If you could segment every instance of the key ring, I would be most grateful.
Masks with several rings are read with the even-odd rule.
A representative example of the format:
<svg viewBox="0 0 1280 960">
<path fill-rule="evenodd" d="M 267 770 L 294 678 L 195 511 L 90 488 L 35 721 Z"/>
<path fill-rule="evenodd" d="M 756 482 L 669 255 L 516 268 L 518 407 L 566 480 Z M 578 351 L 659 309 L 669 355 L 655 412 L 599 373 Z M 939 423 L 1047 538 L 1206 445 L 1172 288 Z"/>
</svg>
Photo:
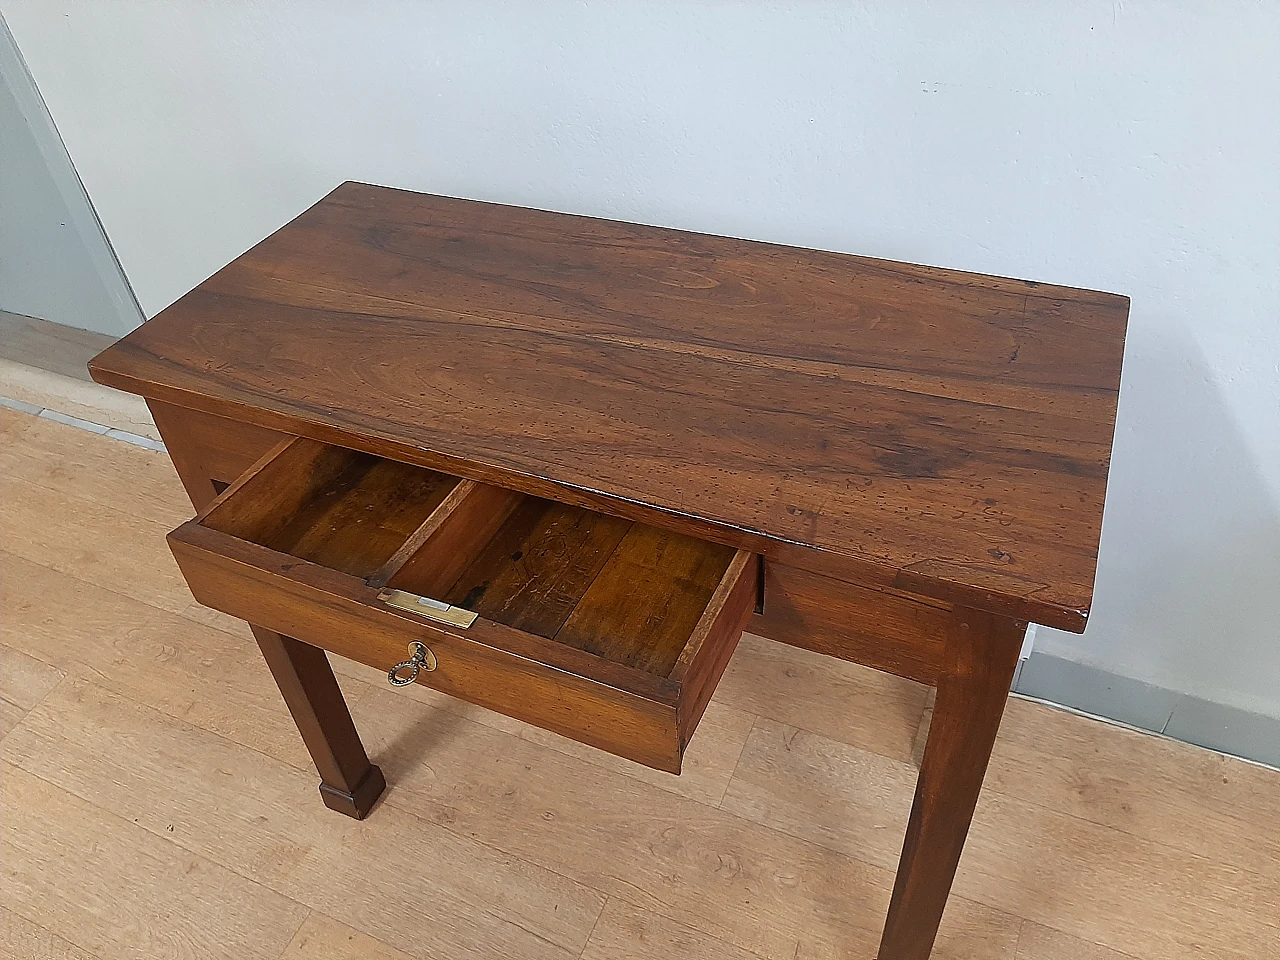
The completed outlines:
<svg viewBox="0 0 1280 960">
<path fill-rule="evenodd" d="M 388 673 L 388 679 L 391 684 L 397 686 L 408 685 L 416 680 L 421 670 L 434 671 L 438 665 L 434 654 L 427 646 L 420 642 L 414 641 L 407 646 L 411 655 L 409 659 L 395 665 Z"/>
</svg>

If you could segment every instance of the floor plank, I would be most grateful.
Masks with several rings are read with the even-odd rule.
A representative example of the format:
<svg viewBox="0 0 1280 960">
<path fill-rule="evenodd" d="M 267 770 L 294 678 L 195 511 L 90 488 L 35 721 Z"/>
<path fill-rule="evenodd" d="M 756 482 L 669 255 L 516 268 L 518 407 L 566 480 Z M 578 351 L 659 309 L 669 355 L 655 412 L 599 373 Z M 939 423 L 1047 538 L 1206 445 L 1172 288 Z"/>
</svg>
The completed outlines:
<svg viewBox="0 0 1280 960">
<path fill-rule="evenodd" d="M 62 677 L 62 672 L 52 666 L 4 644 L 0 644 L 0 742 L 44 696 L 48 694 Z M 0 623 L 5 621 L 0 614 Z"/>
<path fill-rule="evenodd" d="M 22 423 L 21 443 L 6 442 L 0 449 L 0 473 L 17 480 L 34 483 L 65 496 L 96 502 L 175 527 L 195 514 L 167 454 L 122 442 L 85 442 L 85 430 L 2 408 L 6 420 L 18 420 Z"/>
<path fill-rule="evenodd" d="M 986 779 L 986 789 L 1039 803 L 1068 814 L 1211 859 L 1227 861 L 1255 872 L 1271 873 L 1280 861 L 1280 827 L 1268 830 L 1261 825 L 1280 825 L 1280 775 L 1274 770 L 1178 742 L 1099 723 L 1087 718 L 1015 699 L 1009 703 Z"/>
<path fill-rule="evenodd" d="M 1260 943 L 1274 944 L 1280 956 L 1280 929 L 1272 906 L 1280 900 L 1280 872 L 1273 864 L 1260 874 L 1217 859 L 1205 858 L 988 788 L 981 798 L 952 893 L 1049 925 L 1064 926 L 1085 938 L 1137 956 L 1253 958 Z M 915 769 L 805 731 L 759 720 L 724 805 L 766 825 L 883 866 L 893 866 L 901 846 L 903 814 L 910 809 Z M 1249 831 L 1258 838 L 1269 837 L 1280 824 L 1253 822 Z"/>
<path fill-rule="evenodd" d="M 718 805 L 728 788 L 754 720 L 754 716 L 726 705 L 720 700 L 712 698 L 684 755 L 681 774 L 674 775 L 644 766 L 527 724 L 520 724 L 519 735 L 524 739 L 546 746 L 581 762 L 639 780 L 669 792 L 712 805 Z"/>
<path fill-rule="evenodd" d="M 170 526 L 162 521 L 136 515 L 75 496 L 54 496 L 44 487 L 5 474 L 0 475 L 0 527 L 4 532 L 4 551 L 181 615 L 194 603 L 164 541 Z"/>
<path fill-rule="evenodd" d="M 724 809 L 745 818 L 885 867 L 894 867 L 900 854 L 918 773 L 910 761 L 894 760 L 791 726 L 759 718 L 745 747 L 737 772 L 722 805 Z"/>
<path fill-rule="evenodd" d="M 604 901 L 594 890 L 420 819 L 407 809 L 381 808 L 378 815 L 362 822 L 334 815 L 316 800 L 314 777 L 86 682 L 64 683 L 38 706 L 0 747 L 7 762 L 120 815 L 198 857 L 254 879 L 259 885 L 418 956 L 428 949 L 459 957 L 513 956 L 561 960 L 578 955 Z M 430 940 L 408 918 L 420 917 L 429 903 Z"/>
<path fill-rule="evenodd" d="M 720 702 L 735 709 L 816 732 L 893 759 L 910 759 L 915 734 L 925 707 L 928 688 L 912 681 L 745 633 L 715 693 Z"/>
<path fill-rule="evenodd" d="M 8 908 L 26 917 L 39 916 L 43 924 L 102 960 L 190 956 L 256 958 L 276 960 L 305 917 L 304 907 L 238 874 L 156 836 L 124 818 L 77 797 L 6 762 L 0 765 L 0 788 L 5 814 L 0 840 L 0 895 Z"/>
<path fill-rule="evenodd" d="M 1137 960 L 1130 955 L 1117 952 L 1108 948 L 1032 922 L 1027 920 L 1023 926 L 1019 939 L 1017 960 Z"/>
<path fill-rule="evenodd" d="M 6 700 L 25 711 L 33 707 L 48 694 L 62 677 L 62 672 L 54 667 L 6 644 L 0 643 L 0 699 Z M 7 629 L 12 629 L 6 618 Z"/>
<path fill-rule="evenodd" d="M 39 925 L 30 921 L 7 908 L 0 907 L 0 943 L 8 960 L 98 960 L 94 956 Z"/>
<path fill-rule="evenodd" d="M 587 777 L 574 759 L 418 702 L 373 689 L 362 702 L 358 721 L 392 786 L 384 803 L 388 806 L 404 806 L 425 819 L 489 843 L 622 900 L 767 958 L 874 955 L 892 884 L 892 872 L 785 835 L 726 812 L 602 770 Z M 935 957 L 1012 958 L 1018 921 L 996 910 L 957 899 L 948 915 Z"/>
<path fill-rule="evenodd" d="M 372 936 L 361 933 L 322 914 L 311 912 L 279 960 L 412 960 L 411 955 L 398 950 Z M 424 916 L 416 919 L 424 939 L 430 939 L 430 917 Z"/>
<path fill-rule="evenodd" d="M 695 929 L 654 914 L 617 899 L 611 899 L 607 903 L 582 955 L 582 960 L 642 960 L 655 957 L 678 957 L 684 960 L 759 960 L 759 955 L 705 935 Z"/>
<path fill-rule="evenodd" d="M 7 407 L 0 407 L 0 447 L 0 455 L 6 450 L 18 449 L 18 441 L 40 418 L 33 415 L 17 411 Z"/>
<path fill-rule="evenodd" d="M 0 743 L 6 735 L 20 723 L 28 711 L 0 697 Z"/>
<path fill-rule="evenodd" d="M 159 710 L 268 754 L 310 773 L 311 761 L 257 647 L 243 623 L 238 637 L 204 626 L 135 599 L 0 551 L 0 563 L 7 573 L 0 585 L 0 619 L 6 626 L 6 634 L 30 656 L 77 677 L 87 679 Z M 357 702 L 364 686 L 347 684 L 349 701 Z M 77 598 L 74 604 L 63 602 L 68 596 Z"/>
</svg>

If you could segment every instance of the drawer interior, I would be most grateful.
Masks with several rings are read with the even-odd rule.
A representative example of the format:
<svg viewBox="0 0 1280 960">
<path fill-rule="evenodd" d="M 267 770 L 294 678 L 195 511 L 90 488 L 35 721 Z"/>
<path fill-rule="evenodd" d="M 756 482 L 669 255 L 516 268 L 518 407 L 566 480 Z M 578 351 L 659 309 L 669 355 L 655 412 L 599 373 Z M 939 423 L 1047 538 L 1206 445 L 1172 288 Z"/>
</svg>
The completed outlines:
<svg viewBox="0 0 1280 960">
<path fill-rule="evenodd" d="M 231 497 L 219 502 L 202 523 L 222 533 L 362 578 L 375 574 L 431 515 L 460 481 L 454 477 L 364 453 L 317 443 L 294 443 L 275 455 L 268 467 L 248 476 Z"/>
<path fill-rule="evenodd" d="M 473 611 L 486 619 L 586 651 L 609 660 L 665 677 L 670 674 L 736 552 L 732 548 L 533 496 L 503 492 L 495 499 L 484 487 L 488 513 L 480 524 L 463 509 L 456 510 L 391 579 L 389 585 Z"/>
<path fill-rule="evenodd" d="M 471 611 L 488 620 L 661 677 L 670 676 L 736 556 L 732 548 L 615 517 L 308 440 L 294 440 L 240 480 L 213 505 L 200 523 L 221 533 L 360 578 L 374 586 L 397 589 Z"/>
</svg>

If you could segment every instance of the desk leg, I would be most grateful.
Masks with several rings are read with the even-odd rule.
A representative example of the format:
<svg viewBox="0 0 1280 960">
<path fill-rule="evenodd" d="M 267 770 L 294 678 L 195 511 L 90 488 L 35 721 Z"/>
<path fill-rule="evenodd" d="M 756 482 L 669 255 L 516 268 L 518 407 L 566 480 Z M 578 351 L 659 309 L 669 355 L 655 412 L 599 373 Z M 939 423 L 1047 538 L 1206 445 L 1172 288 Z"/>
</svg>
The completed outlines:
<svg viewBox="0 0 1280 960">
<path fill-rule="evenodd" d="M 931 952 L 969 828 L 1016 667 L 1025 624 L 960 607 L 952 612 L 934 711 L 886 923 L 878 955 L 879 960 L 926 960 Z"/>
<path fill-rule="evenodd" d="M 324 650 L 260 627 L 250 625 L 255 637 L 321 777 L 320 792 L 326 806 L 359 820 L 366 815 L 386 786 L 380 769 L 368 760 Z M 281 434 L 151 401 L 147 402 L 165 443 L 170 457 L 195 508 L 201 510 L 250 463 L 281 439 Z"/>
<path fill-rule="evenodd" d="M 254 625 L 252 631 L 287 704 L 321 777 L 320 792 L 327 807 L 361 820 L 370 810 L 385 787 L 385 781 L 379 767 L 370 763 L 356 730 L 324 650 Z"/>
</svg>

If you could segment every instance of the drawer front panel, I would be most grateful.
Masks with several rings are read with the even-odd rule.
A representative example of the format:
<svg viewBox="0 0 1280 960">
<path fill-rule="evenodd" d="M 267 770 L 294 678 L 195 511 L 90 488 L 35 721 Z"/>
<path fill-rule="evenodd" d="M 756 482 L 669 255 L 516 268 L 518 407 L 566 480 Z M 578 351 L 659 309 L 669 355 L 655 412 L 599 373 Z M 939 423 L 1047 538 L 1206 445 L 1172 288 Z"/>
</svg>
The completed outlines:
<svg viewBox="0 0 1280 960">
<path fill-rule="evenodd" d="M 220 534 L 187 527 L 170 536 L 171 547 L 196 599 L 202 604 L 384 671 L 409 658 L 408 645 L 415 640 L 426 644 L 437 657 L 437 670 L 419 673 L 417 683 L 656 768 L 679 773 L 682 748 L 676 722 L 677 692 L 654 683 L 648 697 L 469 638 L 378 606 L 377 591 L 345 575 L 324 576 L 324 570 L 298 560 L 310 576 L 291 578 L 287 572 L 275 572 L 243 554 L 257 552 L 227 550 Z M 609 665 L 591 665 L 605 676 Z"/>
<path fill-rule="evenodd" d="M 942 661 L 950 610 L 942 601 L 918 599 L 848 583 L 798 568 L 769 562 L 765 564 L 763 613 L 755 615 L 747 625 L 748 632 L 824 654 L 863 664 L 926 684 L 935 684 Z"/>
</svg>

